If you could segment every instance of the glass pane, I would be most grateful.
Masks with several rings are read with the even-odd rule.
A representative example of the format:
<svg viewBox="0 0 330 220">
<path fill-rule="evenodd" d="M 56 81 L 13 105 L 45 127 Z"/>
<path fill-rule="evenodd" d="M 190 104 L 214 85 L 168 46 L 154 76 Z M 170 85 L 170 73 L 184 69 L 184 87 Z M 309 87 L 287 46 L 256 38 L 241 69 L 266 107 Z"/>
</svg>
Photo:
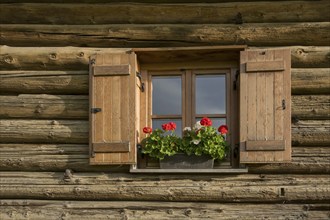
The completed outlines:
<svg viewBox="0 0 330 220">
<path fill-rule="evenodd" d="M 182 135 L 182 120 L 180 119 L 153 119 L 152 122 L 152 128 L 155 129 L 162 129 L 162 124 L 168 123 L 170 122 L 174 122 L 177 126 L 176 131 L 175 129 L 175 134 L 181 137 Z M 170 133 L 169 131 L 168 133 Z"/>
<path fill-rule="evenodd" d="M 181 115 L 182 103 L 182 85 L 180 76 L 152 76 L 152 111 L 153 115 Z"/>
<path fill-rule="evenodd" d="M 196 78 L 196 114 L 226 114 L 226 79 L 224 75 L 197 75 Z"/>
<path fill-rule="evenodd" d="M 212 127 L 215 127 L 217 129 L 222 125 L 226 125 L 226 118 L 210 118 L 212 121 Z M 196 121 L 199 121 L 203 118 L 196 118 Z"/>
</svg>

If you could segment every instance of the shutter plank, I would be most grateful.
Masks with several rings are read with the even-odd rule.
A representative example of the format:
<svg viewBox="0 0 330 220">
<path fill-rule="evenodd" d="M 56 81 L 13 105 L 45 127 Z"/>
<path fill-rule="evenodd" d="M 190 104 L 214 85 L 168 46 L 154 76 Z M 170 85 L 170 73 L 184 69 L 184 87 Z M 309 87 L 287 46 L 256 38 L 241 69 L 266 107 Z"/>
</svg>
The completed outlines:
<svg viewBox="0 0 330 220">
<path fill-rule="evenodd" d="M 283 71 L 284 69 L 284 62 L 283 60 L 281 61 L 274 61 L 256 62 L 247 62 L 246 65 L 246 71 L 249 72 L 261 72 L 272 71 L 270 72 L 277 71 Z"/>
<path fill-rule="evenodd" d="M 136 145 L 137 123 L 136 125 L 137 112 L 136 107 L 138 103 L 136 101 L 137 94 L 136 85 L 136 56 L 134 53 L 130 54 L 124 53 L 118 53 L 116 54 L 109 54 L 97 55 L 94 57 L 95 61 L 95 65 L 91 68 L 93 72 L 91 78 L 92 93 L 91 106 L 99 105 L 102 111 L 95 114 L 91 113 L 91 132 L 92 136 L 90 145 L 92 154 L 89 162 L 96 165 L 117 164 L 136 164 Z"/>
<path fill-rule="evenodd" d="M 120 65 L 106 66 L 97 66 L 93 67 L 94 69 L 94 76 L 103 76 L 120 75 L 129 75 L 130 73 L 130 65 L 128 64 L 124 65 Z"/>
<path fill-rule="evenodd" d="M 129 152 L 130 150 L 130 143 L 128 142 L 117 142 L 119 143 L 114 142 L 112 143 L 97 143 L 93 144 L 93 149 L 95 153 L 102 153 L 119 152 Z"/>
<path fill-rule="evenodd" d="M 249 50 L 241 52 L 240 99 L 240 163 L 257 163 L 288 162 L 291 158 L 291 124 L 290 118 L 291 114 L 290 107 L 291 85 L 290 66 L 291 62 L 290 58 L 290 50 L 284 49 L 268 50 Z M 282 109 L 282 100 L 286 101 L 286 109 Z"/>
<path fill-rule="evenodd" d="M 282 151 L 284 150 L 285 142 L 284 140 L 275 140 L 271 141 L 246 141 L 246 150 L 249 151 L 271 151 L 275 150 L 276 151 L 280 150 Z"/>
</svg>

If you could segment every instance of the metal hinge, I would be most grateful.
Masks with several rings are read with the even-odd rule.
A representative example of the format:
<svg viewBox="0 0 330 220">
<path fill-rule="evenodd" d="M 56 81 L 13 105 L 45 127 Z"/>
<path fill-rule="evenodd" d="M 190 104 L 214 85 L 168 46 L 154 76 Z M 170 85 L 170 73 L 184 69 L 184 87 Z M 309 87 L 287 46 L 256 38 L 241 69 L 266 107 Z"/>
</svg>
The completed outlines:
<svg viewBox="0 0 330 220">
<path fill-rule="evenodd" d="M 141 85 L 140 90 L 141 88 L 141 92 L 144 92 L 145 90 L 145 85 L 143 81 L 142 80 L 142 76 L 140 72 L 136 72 L 136 74 L 140 81 Z"/>
<path fill-rule="evenodd" d="M 102 111 L 101 108 L 91 108 L 91 113 L 95 113 L 94 114 Z"/>
<path fill-rule="evenodd" d="M 238 86 L 239 71 L 240 70 L 237 70 L 235 75 L 235 79 L 233 83 L 233 89 L 236 90 L 237 90 Z"/>
</svg>

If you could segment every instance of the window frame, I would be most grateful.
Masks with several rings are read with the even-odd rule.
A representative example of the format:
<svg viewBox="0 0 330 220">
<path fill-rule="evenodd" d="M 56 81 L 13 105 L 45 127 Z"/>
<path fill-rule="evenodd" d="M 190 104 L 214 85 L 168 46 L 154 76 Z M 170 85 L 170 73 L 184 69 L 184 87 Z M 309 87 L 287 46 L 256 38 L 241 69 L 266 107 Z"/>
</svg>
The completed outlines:
<svg viewBox="0 0 330 220">
<path fill-rule="evenodd" d="M 209 118 L 226 118 L 226 124 L 229 128 L 229 132 L 227 136 L 227 139 L 232 148 L 228 159 L 217 164 L 217 166 L 213 169 L 219 169 L 238 168 L 239 164 L 237 152 L 234 157 L 234 151 L 238 150 L 237 142 L 238 140 L 238 128 L 231 122 L 234 122 L 234 118 L 238 118 L 238 112 L 236 106 L 238 106 L 238 96 L 234 90 L 233 86 L 236 73 L 237 73 L 238 67 L 228 66 L 211 67 L 199 66 L 198 63 L 196 65 L 192 66 L 188 69 L 184 69 L 179 66 L 176 68 L 165 69 L 162 67 L 149 70 L 141 68 L 142 78 L 145 79 L 146 89 L 144 93 L 146 102 L 142 104 L 141 113 L 141 131 L 144 126 L 148 126 L 152 127 L 152 121 L 153 117 L 152 110 L 152 76 L 167 76 L 171 75 L 176 76 L 181 76 L 182 82 L 182 129 L 187 126 L 191 127 L 194 123 L 195 118 L 204 115 L 195 113 L 196 77 L 198 75 L 224 75 L 226 80 L 225 82 L 226 88 L 226 112 L 225 117 L 221 114 L 209 114 L 204 116 L 212 115 Z M 143 158 L 138 158 L 138 167 L 148 168 L 148 160 L 153 161 L 150 168 L 154 168 L 154 160 L 143 156 Z M 141 132 L 141 141 L 146 135 Z M 188 105 L 194 110 L 187 110 Z M 190 86 L 185 85 L 189 81 Z M 165 118 L 163 117 L 155 117 L 158 118 Z M 184 102 L 191 102 L 187 104 Z"/>
</svg>

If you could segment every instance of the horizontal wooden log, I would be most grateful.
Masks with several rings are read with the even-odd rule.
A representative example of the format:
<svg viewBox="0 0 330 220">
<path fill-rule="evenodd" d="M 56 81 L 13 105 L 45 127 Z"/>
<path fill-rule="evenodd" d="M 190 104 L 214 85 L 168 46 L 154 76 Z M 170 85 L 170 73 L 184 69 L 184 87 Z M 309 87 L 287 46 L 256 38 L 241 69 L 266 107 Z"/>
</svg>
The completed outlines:
<svg viewBox="0 0 330 220">
<path fill-rule="evenodd" d="M 88 143 L 88 121 L 70 120 L 4 120 L 0 120 L 0 139 L 2 143 L 17 143 L 21 142 L 30 143 Z"/>
<path fill-rule="evenodd" d="M 296 22 L 319 22 L 328 21 L 327 17 L 330 4 L 328 1 L 313 1 L 315 2 L 302 1 L 290 2 L 282 1 L 280 2 L 237 2 L 209 4 L 172 4 L 168 5 L 160 4 L 134 4 L 130 3 L 114 4 L 35 4 L 31 3 L 23 4 L 2 4 L 1 9 L 0 20 L 2 24 L 59 24 L 78 25 L 89 24 L 93 25 L 98 24 L 208 24 L 257 23 Z"/>
<path fill-rule="evenodd" d="M 89 125 L 88 121 L 78 120 L 4 120 L 6 119 L 0 121 L 0 143 L 22 143 L 20 142 L 29 143 L 88 143 L 88 135 Z M 330 138 L 329 134 L 330 124 L 330 120 L 299 120 L 292 125 L 292 143 L 295 145 L 318 145 L 322 146 L 326 145 L 330 145 Z"/>
<path fill-rule="evenodd" d="M 213 175 L 193 176 L 189 175 L 149 176 L 140 176 L 132 175 L 97 173 L 74 173 L 32 172 L 28 173 L 22 172 L 0 172 L 0 191 L 2 199 L 43 199 L 66 200 L 119 200 L 124 201 L 128 200 L 133 201 L 175 201 L 182 202 L 186 201 L 195 202 L 236 202 L 240 203 L 253 202 L 273 203 L 284 202 L 292 203 L 297 202 L 302 203 L 311 202 L 326 203 L 330 201 L 330 185 L 328 175 L 243 175 L 234 176 L 226 175 L 219 176 Z"/>
<path fill-rule="evenodd" d="M 95 48 L 73 47 L 16 47 L 0 46 L 0 69 L 3 70 L 82 70 L 87 71 L 88 69 L 89 57 L 93 54 L 111 53 L 130 50 L 128 49 L 117 49 Z M 321 68 L 323 67 L 330 68 L 330 47 L 291 47 L 292 67 L 295 68 Z"/>
<path fill-rule="evenodd" d="M 65 169 L 71 169 L 75 171 L 83 171 L 124 172 L 129 172 L 129 166 L 89 166 L 88 145 L 60 145 L 16 144 L 1 144 L 0 153 L 1 151 L 0 162 L 0 170 L 7 171 L 41 171 L 62 171 Z M 317 147 L 313 147 L 313 150 L 306 151 L 306 153 L 302 155 L 302 153 L 293 153 L 292 163 L 284 164 L 271 164 L 256 166 L 249 166 L 249 172 L 256 173 L 306 173 L 310 174 L 312 173 L 321 174 L 330 173 L 328 150 Z"/>
<path fill-rule="evenodd" d="M 307 46 L 311 45 L 318 46 L 328 46 L 330 39 L 328 32 L 330 26 L 330 22 L 315 22 L 311 23 L 259 23 L 235 25 L 227 24 L 221 24 L 189 25 L 185 24 L 139 25 L 120 24 L 108 25 L 6 25 L 0 25 L 1 33 L 1 43 L 5 45 L 14 46 L 29 46 L 33 45 L 44 46 L 61 46 L 114 47 L 149 47 L 172 46 L 213 45 L 239 45 L 260 46 L 285 46 L 300 45 Z"/>
<path fill-rule="evenodd" d="M 30 93 L 34 93 L 63 94 L 86 94 L 88 90 L 88 72 L 84 71 L 72 71 L 68 72 L 62 71 L 35 72 L 37 71 L 14 72 L 9 73 L 0 71 L 0 78 L 1 82 L 0 89 L 1 93 L 17 93 L 17 91 L 21 92 Z"/>
<path fill-rule="evenodd" d="M 56 220 L 63 218 L 70 219 L 103 220 L 109 217 L 115 219 L 202 219 L 221 219 L 225 220 L 234 219 L 240 219 L 243 215 L 245 219 L 278 219 L 279 215 L 285 219 L 298 219 L 305 216 L 311 219 L 327 219 L 329 206 L 328 204 L 240 204 L 231 203 L 225 204 L 203 203 L 181 202 L 161 202 L 121 201 L 65 201 L 43 200 L 0 200 L 0 205 L 1 209 L 0 216 L 2 220 L 13 219 Z"/>
<path fill-rule="evenodd" d="M 330 146 L 330 134 L 329 136 L 330 128 L 330 120 L 296 120 L 292 125 L 292 144 L 295 145 L 319 145 Z"/>
<path fill-rule="evenodd" d="M 329 119 L 330 117 L 330 96 L 328 95 L 298 95 L 296 96 L 292 96 L 292 104 L 291 108 L 292 114 L 292 118 L 297 119 Z M 330 73 L 329 76 L 330 78 Z M 330 92 L 330 87 L 329 90 Z"/>
<path fill-rule="evenodd" d="M 292 89 L 292 93 L 295 94 L 330 94 L 330 68 L 313 68 L 315 69 L 307 68 L 303 68 L 299 69 L 292 69 L 292 84 L 291 82 Z"/>
<path fill-rule="evenodd" d="M 129 172 L 129 166 L 93 166 L 89 165 L 89 149 L 87 144 L 4 144 L 0 144 L 0 170 L 5 171 L 62 171 L 66 169 L 71 169 L 75 171 L 84 172 L 98 171 L 99 172 Z M 279 164 L 253 165 L 249 166 L 249 172 L 258 173 L 297 173 L 301 174 L 306 173 L 310 174 L 314 173 L 319 174 L 330 174 L 330 147 L 314 146 L 301 147 L 295 146 L 292 149 L 292 162 L 287 164 Z"/>
<path fill-rule="evenodd" d="M 50 119 L 88 119 L 89 105 L 88 100 L 88 96 L 74 95 L 63 95 L 59 96 L 55 95 L 20 95 L 16 96 L 0 96 L 0 101 L 1 105 L 0 112 L 0 118 L 32 118 L 43 119 L 41 118 Z"/>
<path fill-rule="evenodd" d="M 35 94 L 45 93 L 52 94 L 88 94 L 88 71 L 10 71 L 0 71 L 0 79 L 2 83 L 0 85 L 0 94 L 20 94 L 24 93 Z M 292 71 L 292 94 L 329 94 L 330 88 L 330 68 L 314 68 L 298 69 L 294 68 Z"/>
<path fill-rule="evenodd" d="M 48 119 L 88 119 L 89 106 L 88 105 L 88 96 L 76 95 L 38 95 L 22 94 L 24 95 L 12 96 L 0 96 L 0 101 L 2 105 L 0 109 L 0 118 L 13 118 Z M 292 117 L 296 119 L 326 119 L 330 118 L 330 97 L 325 95 L 312 95 L 308 96 L 292 96 Z"/>
</svg>

